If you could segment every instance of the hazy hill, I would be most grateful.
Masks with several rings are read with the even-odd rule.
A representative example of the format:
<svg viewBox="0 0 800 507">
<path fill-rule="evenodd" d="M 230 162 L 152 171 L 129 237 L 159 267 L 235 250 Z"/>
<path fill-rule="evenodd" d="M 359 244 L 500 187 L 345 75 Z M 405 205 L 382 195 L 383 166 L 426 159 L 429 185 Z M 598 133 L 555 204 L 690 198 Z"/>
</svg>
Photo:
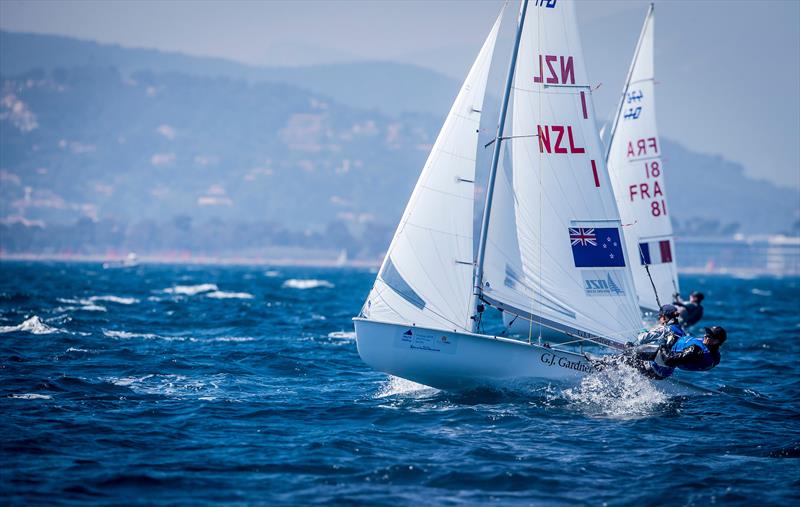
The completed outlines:
<svg viewBox="0 0 800 507">
<path fill-rule="evenodd" d="M 0 69 L 3 73 L 0 96 L 0 222 L 16 228 L 0 231 L 0 249 L 33 228 L 80 225 L 79 231 L 89 231 L 92 223 L 108 223 L 107 231 L 133 231 L 141 238 L 185 236 L 185 244 L 198 249 L 229 232 L 228 244 L 233 247 L 254 237 L 303 245 L 325 240 L 330 247 L 348 243 L 350 232 L 372 242 L 370 253 L 384 245 L 401 212 L 441 124 L 441 110 L 447 109 L 458 88 L 454 82 L 439 100 L 437 113 L 390 113 L 371 108 L 395 64 L 358 64 L 366 78 L 358 84 L 375 91 L 375 95 L 351 93 L 347 102 L 296 84 L 250 79 L 239 72 L 251 68 L 230 62 L 100 45 L 67 39 L 3 33 L 0 48 Z M 665 166 L 672 215 L 682 233 L 716 234 L 722 232 L 772 233 L 789 230 L 798 217 L 799 197 L 795 191 L 745 177 L 742 167 L 717 156 L 695 153 L 665 139 Z M 320 71 L 321 67 L 285 70 L 329 91 L 349 84 L 347 64 Z M 393 90 L 412 103 L 416 97 L 431 98 L 423 80 Z M 57 51 L 53 41 L 63 41 L 64 54 L 58 57 L 46 52 Z M 494 123 L 491 104 L 484 107 L 487 126 Z M 40 63 L 42 70 L 11 73 Z M 78 245 L 103 236 L 94 232 Z M 147 64 L 160 71 L 132 69 Z M 106 56 L 89 59 L 90 49 Z M 242 227 L 236 224 L 257 222 L 262 225 Z M 107 64 L 123 61 L 122 70 Z M 76 230 L 64 229 L 64 235 L 76 235 Z M 183 71 L 164 71 L 171 65 Z"/>
<path fill-rule="evenodd" d="M 414 65 L 392 62 L 366 62 L 308 66 L 256 67 L 218 58 L 198 57 L 150 49 L 126 48 L 118 45 L 97 43 L 68 37 L 0 31 L 0 76 L 14 76 L 37 69 L 49 71 L 59 68 L 90 67 L 106 68 L 114 66 L 124 77 L 138 71 L 175 72 L 192 76 L 223 77 L 253 82 L 258 81 L 281 82 L 298 86 L 310 91 L 330 97 L 343 104 L 366 109 L 374 109 L 392 114 L 407 112 L 420 112 L 445 115 L 460 85 L 457 81 L 428 69 Z"/>
</svg>

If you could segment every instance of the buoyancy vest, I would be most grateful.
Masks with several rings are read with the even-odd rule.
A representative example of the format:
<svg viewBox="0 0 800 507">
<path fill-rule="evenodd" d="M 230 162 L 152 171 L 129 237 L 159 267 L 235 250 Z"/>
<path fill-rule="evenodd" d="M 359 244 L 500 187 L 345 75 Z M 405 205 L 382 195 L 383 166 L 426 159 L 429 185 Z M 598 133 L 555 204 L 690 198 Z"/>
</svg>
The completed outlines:
<svg viewBox="0 0 800 507">
<path fill-rule="evenodd" d="M 701 360 L 693 364 L 680 365 L 679 369 L 690 371 L 706 371 L 711 369 L 720 363 L 720 356 L 718 351 L 713 352 L 704 344 L 702 339 L 686 334 L 681 330 L 678 340 L 673 345 L 670 349 L 670 353 L 678 353 L 694 345 L 699 347 L 703 353 Z M 674 371 L 674 367 L 667 366 L 654 361 L 650 365 L 654 373 L 664 378 L 671 376 Z"/>
<path fill-rule="evenodd" d="M 706 371 L 711 369 L 720 363 L 720 355 L 718 351 L 713 352 L 703 343 L 703 339 L 688 335 L 679 338 L 672 348 L 672 352 L 679 352 L 694 345 L 699 347 L 704 352 L 701 360 L 694 364 L 678 366 L 681 369 L 691 371 Z"/>
</svg>

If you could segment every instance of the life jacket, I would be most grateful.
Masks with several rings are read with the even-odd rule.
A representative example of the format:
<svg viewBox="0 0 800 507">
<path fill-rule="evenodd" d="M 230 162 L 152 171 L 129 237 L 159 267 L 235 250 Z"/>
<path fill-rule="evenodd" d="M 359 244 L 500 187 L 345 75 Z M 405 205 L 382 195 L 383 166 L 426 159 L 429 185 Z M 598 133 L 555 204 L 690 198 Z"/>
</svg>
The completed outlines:
<svg viewBox="0 0 800 507">
<path fill-rule="evenodd" d="M 678 339 L 670 349 L 670 353 L 678 353 L 694 345 L 698 346 L 702 350 L 703 354 L 702 359 L 695 364 L 678 366 L 680 369 L 690 371 L 706 371 L 711 369 L 718 365 L 721 359 L 718 351 L 713 352 L 703 343 L 703 339 L 685 334 L 682 329 Z M 671 376 L 675 368 L 660 364 L 653 360 L 650 364 L 652 371 L 662 378 Z"/>
<path fill-rule="evenodd" d="M 689 371 L 706 371 L 711 369 L 718 365 L 721 359 L 718 351 L 713 352 L 703 343 L 703 339 L 695 337 L 689 335 L 685 335 L 678 340 L 672 348 L 672 352 L 679 352 L 693 345 L 698 346 L 703 352 L 702 360 L 695 364 L 689 365 L 682 365 L 678 368 Z"/>
</svg>

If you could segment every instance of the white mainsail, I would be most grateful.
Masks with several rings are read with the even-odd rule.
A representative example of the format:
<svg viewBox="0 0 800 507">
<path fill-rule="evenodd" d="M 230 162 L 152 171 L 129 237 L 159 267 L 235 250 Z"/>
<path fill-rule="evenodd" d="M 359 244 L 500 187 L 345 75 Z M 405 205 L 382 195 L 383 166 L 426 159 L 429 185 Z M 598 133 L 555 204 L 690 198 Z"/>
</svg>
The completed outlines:
<svg viewBox="0 0 800 507">
<path fill-rule="evenodd" d="M 372 320 L 447 329 L 471 330 L 473 253 L 473 213 L 475 169 L 480 121 L 488 76 L 502 16 L 501 12 L 480 51 L 447 117 L 420 176 L 385 257 L 378 276 L 361 313 Z"/>
<path fill-rule="evenodd" d="M 481 290 L 485 300 L 509 313 L 576 336 L 610 340 L 619 343 L 629 340 L 641 327 L 628 254 L 624 252 L 623 234 L 611 184 L 606 170 L 572 1 L 536 1 L 527 8 L 514 78 L 512 132 L 505 141 L 511 147 L 512 165 L 498 173 L 489 224 Z"/>
<path fill-rule="evenodd" d="M 627 255 L 631 261 L 638 302 L 643 309 L 653 311 L 659 309 L 653 285 L 663 303 L 668 301 L 672 292 L 679 292 L 673 233 L 665 187 L 663 162 L 661 158 L 661 146 L 656 124 L 654 88 L 654 12 L 651 4 L 640 36 L 612 130 L 607 156 L 608 167 L 619 210 L 625 229 Z M 648 277 L 646 265 L 651 273 Z"/>
</svg>

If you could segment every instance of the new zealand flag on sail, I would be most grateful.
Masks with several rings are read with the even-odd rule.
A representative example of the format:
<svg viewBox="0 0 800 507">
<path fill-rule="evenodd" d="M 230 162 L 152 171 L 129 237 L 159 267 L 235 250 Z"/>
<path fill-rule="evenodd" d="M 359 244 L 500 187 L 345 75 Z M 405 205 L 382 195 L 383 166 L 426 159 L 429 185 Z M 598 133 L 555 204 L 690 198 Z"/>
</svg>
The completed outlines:
<svg viewBox="0 0 800 507">
<path fill-rule="evenodd" d="M 575 266 L 579 268 L 618 267 L 625 267 L 625 262 L 622 244 L 618 228 L 569 228 L 569 234 Z"/>
</svg>

